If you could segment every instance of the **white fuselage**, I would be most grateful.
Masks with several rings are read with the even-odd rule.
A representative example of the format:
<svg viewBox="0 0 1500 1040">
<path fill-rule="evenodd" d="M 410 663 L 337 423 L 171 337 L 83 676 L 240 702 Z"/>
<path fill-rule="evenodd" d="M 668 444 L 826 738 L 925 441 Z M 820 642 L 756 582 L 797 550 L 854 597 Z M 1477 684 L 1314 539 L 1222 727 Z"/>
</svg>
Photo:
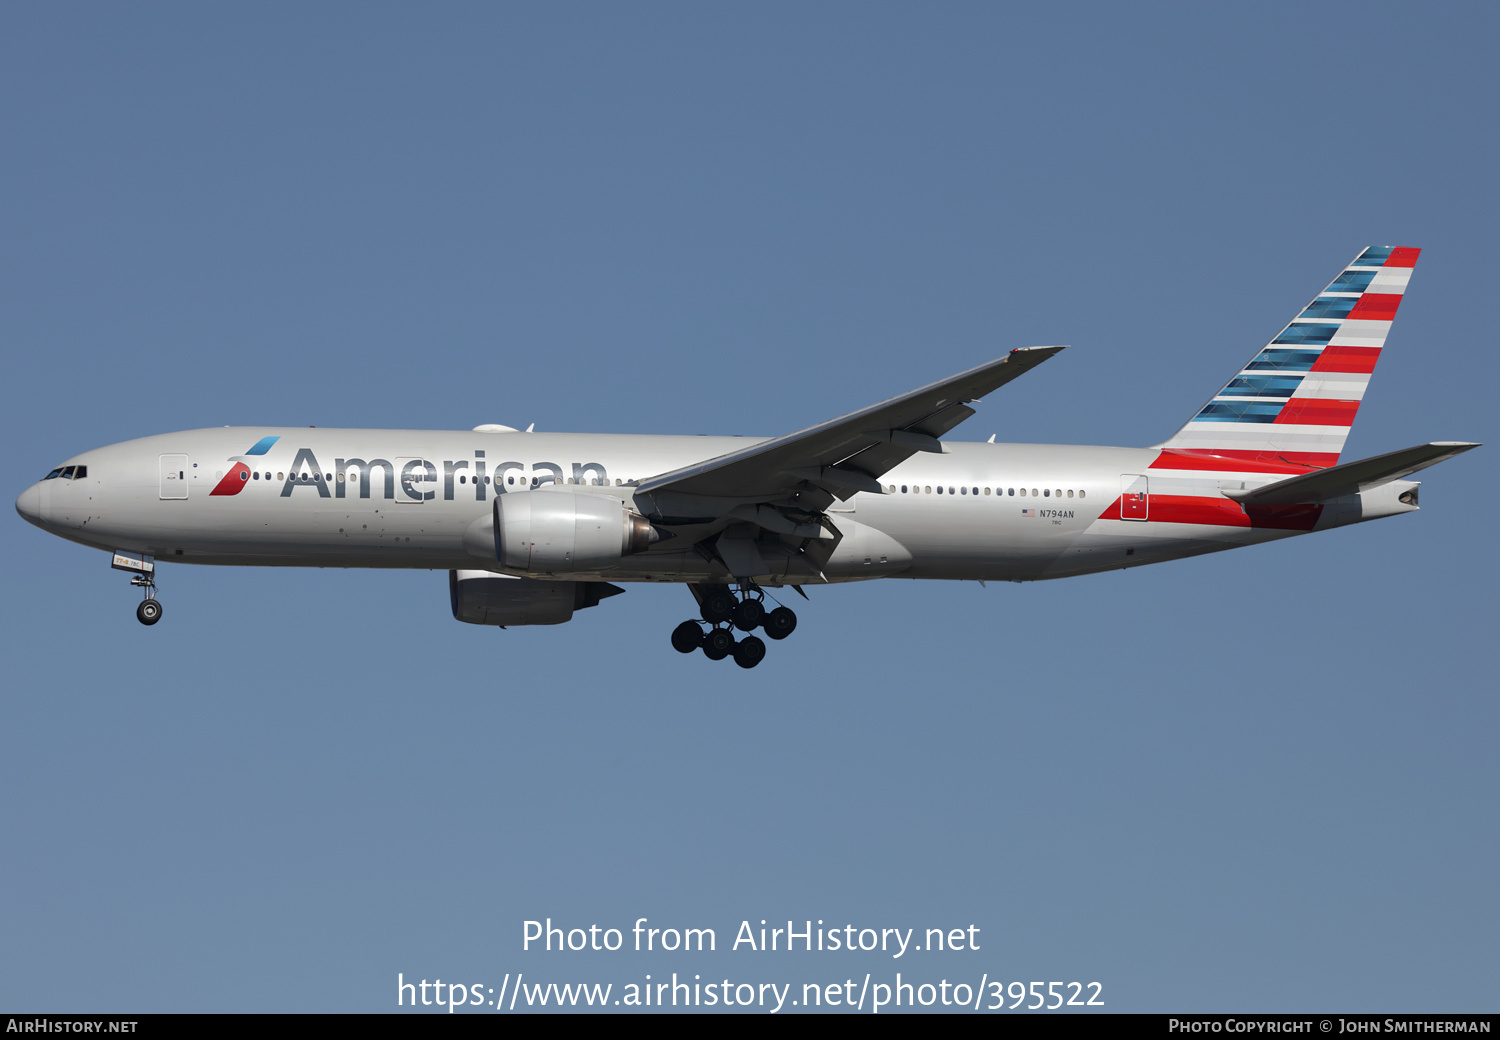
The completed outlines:
<svg viewBox="0 0 1500 1040">
<path fill-rule="evenodd" d="M 86 477 L 44 480 L 23 493 L 16 507 L 27 519 L 60 536 L 98 548 L 149 554 L 161 561 L 216 564 L 498 570 L 488 520 L 495 495 L 567 489 L 619 498 L 634 507 L 635 483 L 743 448 L 755 439 L 716 437 L 285 428 L 221 428 L 167 434 L 116 444 L 78 455 L 63 465 L 86 466 Z M 946 442 L 942 454 L 919 453 L 881 477 L 885 494 L 859 493 L 827 510 L 841 537 L 831 559 L 812 576 L 790 568 L 761 575 L 763 582 L 843 581 L 879 577 L 1022 581 L 1068 576 L 1183 557 L 1332 527 L 1416 508 L 1397 499 L 1414 484 L 1403 480 L 1287 517 L 1253 520 L 1220 490 L 1254 487 L 1283 478 L 1277 474 L 1176 468 L 1159 448 L 1129 448 Z M 710 581 L 728 578 L 722 565 L 680 540 L 668 540 L 604 568 L 558 577 L 632 581 Z M 267 435 L 276 442 L 262 455 L 241 454 Z M 1122 493 L 1132 488 L 1131 503 L 1122 514 Z"/>
</svg>

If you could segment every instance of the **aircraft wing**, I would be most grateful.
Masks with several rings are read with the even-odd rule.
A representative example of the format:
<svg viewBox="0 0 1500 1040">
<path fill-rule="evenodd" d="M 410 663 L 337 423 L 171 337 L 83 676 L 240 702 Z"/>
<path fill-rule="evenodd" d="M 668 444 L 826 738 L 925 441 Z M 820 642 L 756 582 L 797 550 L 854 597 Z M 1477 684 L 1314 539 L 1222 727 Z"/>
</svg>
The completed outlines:
<svg viewBox="0 0 1500 1040">
<path fill-rule="evenodd" d="M 858 492 L 883 493 L 878 478 L 919 451 L 942 452 L 938 439 L 975 412 L 965 402 L 977 400 L 1063 350 L 1065 346 L 1041 346 L 1012 350 L 1007 356 L 894 398 L 805 429 L 643 481 L 639 494 L 668 493 L 734 499 L 775 498 L 812 484 L 837 498 L 846 499 Z"/>
</svg>

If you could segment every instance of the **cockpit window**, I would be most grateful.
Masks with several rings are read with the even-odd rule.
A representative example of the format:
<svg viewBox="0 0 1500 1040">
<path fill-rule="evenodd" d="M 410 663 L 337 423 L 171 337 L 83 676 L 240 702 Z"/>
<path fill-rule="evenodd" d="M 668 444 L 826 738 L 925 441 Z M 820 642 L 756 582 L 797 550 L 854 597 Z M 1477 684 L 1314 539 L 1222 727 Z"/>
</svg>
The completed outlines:
<svg viewBox="0 0 1500 1040">
<path fill-rule="evenodd" d="M 76 466 L 67 466 L 63 471 L 61 475 L 63 479 L 73 479 L 75 474 Z"/>
<path fill-rule="evenodd" d="M 46 475 L 43 479 L 46 480 L 54 479 L 60 476 L 63 471 L 62 467 L 54 469 Z"/>
<path fill-rule="evenodd" d="M 87 477 L 87 466 L 78 465 L 74 474 L 74 479 L 83 479 Z"/>
</svg>

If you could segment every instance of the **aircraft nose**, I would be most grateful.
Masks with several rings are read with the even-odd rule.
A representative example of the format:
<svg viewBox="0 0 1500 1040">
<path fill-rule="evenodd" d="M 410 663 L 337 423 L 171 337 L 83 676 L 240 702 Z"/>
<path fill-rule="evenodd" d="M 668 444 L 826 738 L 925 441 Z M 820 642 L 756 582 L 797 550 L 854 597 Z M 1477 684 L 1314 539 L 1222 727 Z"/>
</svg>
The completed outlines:
<svg viewBox="0 0 1500 1040">
<path fill-rule="evenodd" d="M 29 522 L 42 527 L 41 490 L 40 484 L 34 484 L 21 493 L 15 504 L 15 508 L 20 515 Z"/>
</svg>

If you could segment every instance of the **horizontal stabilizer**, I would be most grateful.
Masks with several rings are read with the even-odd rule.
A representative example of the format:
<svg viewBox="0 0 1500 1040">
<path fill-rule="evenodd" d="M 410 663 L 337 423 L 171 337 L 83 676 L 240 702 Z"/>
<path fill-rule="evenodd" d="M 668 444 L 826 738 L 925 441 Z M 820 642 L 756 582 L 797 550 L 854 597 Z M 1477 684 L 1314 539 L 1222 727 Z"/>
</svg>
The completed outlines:
<svg viewBox="0 0 1500 1040">
<path fill-rule="evenodd" d="M 1420 470 L 1454 457 L 1480 445 L 1468 442 L 1433 442 L 1300 475 L 1251 490 L 1222 490 L 1225 496 L 1248 505 L 1276 505 L 1319 502 L 1357 493 L 1403 478 Z"/>
</svg>

